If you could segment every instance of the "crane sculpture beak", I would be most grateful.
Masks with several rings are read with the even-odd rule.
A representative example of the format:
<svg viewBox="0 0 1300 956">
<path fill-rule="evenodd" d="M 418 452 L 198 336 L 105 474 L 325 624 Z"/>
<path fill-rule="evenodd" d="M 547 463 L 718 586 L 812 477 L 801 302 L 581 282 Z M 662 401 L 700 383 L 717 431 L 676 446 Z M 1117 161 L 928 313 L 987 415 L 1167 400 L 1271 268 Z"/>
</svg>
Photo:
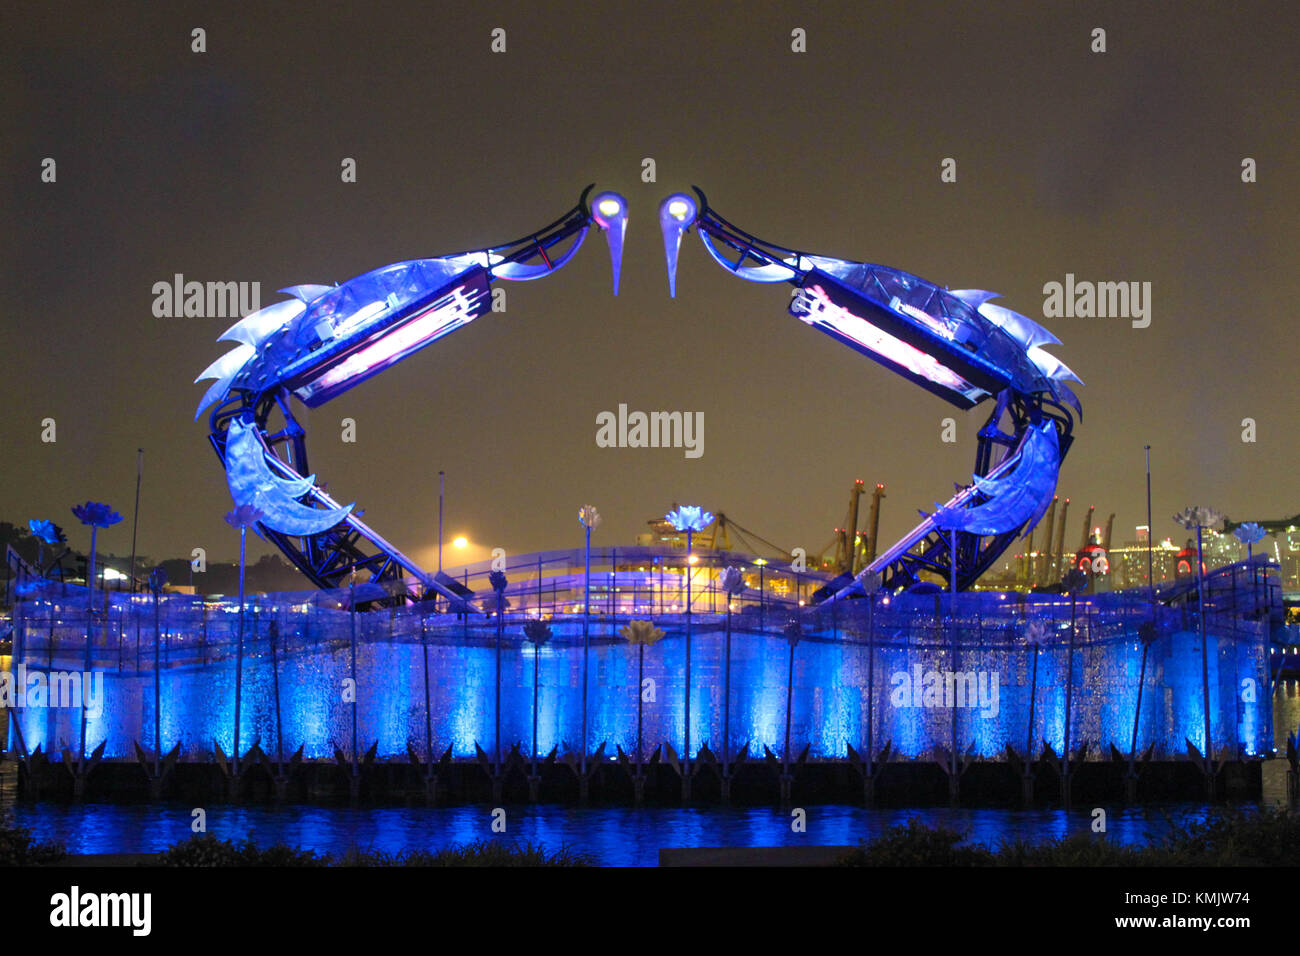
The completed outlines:
<svg viewBox="0 0 1300 956">
<path fill-rule="evenodd" d="M 613 272 L 613 284 L 614 296 L 618 295 L 624 239 L 627 226 L 627 202 L 621 195 L 611 192 L 604 192 L 596 196 L 592 204 L 592 218 L 604 232 L 610 253 Z"/>
<path fill-rule="evenodd" d="M 661 203 L 659 215 L 664 244 L 670 291 L 670 297 L 675 297 L 675 284 L 678 256 L 683 235 L 695 222 L 698 210 L 695 200 L 685 194 L 677 193 L 668 197 Z"/>
</svg>

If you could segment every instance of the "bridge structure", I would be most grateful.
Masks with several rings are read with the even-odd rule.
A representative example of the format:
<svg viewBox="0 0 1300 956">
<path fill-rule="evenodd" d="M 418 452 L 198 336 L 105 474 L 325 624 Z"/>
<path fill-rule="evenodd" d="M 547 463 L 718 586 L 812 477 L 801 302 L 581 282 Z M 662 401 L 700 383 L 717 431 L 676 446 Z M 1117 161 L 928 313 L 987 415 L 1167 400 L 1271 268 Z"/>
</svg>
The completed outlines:
<svg viewBox="0 0 1300 956">
<path fill-rule="evenodd" d="M 546 279 L 572 260 L 593 228 L 603 234 L 611 256 L 614 294 L 618 292 L 629 206 L 622 195 L 588 186 L 571 209 L 547 225 L 515 240 L 482 249 L 386 265 L 334 286 L 300 285 L 281 290 L 289 297 L 242 318 L 219 338 L 235 345 L 195 380 L 212 380 L 194 417 L 208 413 L 209 441 L 225 469 L 232 499 L 258 514 L 258 530 L 320 589 L 335 589 L 361 578 L 371 596 L 368 607 L 396 606 L 434 595 L 476 611 L 472 596 L 445 575 L 431 574 L 318 485 L 309 467 L 306 432 L 295 413 L 296 405 L 316 408 L 491 311 L 493 282 Z M 1060 341 L 1035 321 L 992 302 L 996 294 L 980 290 L 950 290 L 896 268 L 808 253 L 759 239 L 720 216 L 698 188 L 667 197 L 658 208 L 671 294 L 675 296 L 677 263 L 683 237 L 693 232 L 716 263 L 740 280 L 793 286 L 783 302 L 793 316 L 964 411 L 986 404 L 990 410 L 978 435 L 972 480 L 858 573 L 827 583 L 812 600 L 835 601 L 875 588 L 906 589 L 937 576 L 959 591 L 970 587 L 1016 538 L 1033 528 L 1046 512 L 1083 408 L 1068 383 L 1080 379 L 1045 348 Z"/>
</svg>

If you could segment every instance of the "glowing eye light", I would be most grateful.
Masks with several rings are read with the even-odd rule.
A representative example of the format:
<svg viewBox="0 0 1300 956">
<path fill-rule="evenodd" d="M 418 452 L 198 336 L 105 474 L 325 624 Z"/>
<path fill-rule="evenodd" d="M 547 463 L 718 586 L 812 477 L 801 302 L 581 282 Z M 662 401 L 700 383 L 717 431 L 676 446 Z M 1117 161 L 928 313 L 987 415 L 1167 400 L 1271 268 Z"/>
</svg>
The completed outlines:
<svg viewBox="0 0 1300 956">
<path fill-rule="evenodd" d="M 621 205 L 616 199 L 608 198 L 598 202 L 598 208 L 599 212 L 606 216 L 611 216 L 615 215 L 621 211 Z"/>
<path fill-rule="evenodd" d="M 669 284 L 670 296 L 675 296 L 675 287 L 678 256 L 683 235 L 690 229 L 695 220 L 697 207 L 694 201 L 684 194 L 676 193 L 665 198 L 659 205 L 658 216 L 663 237 Z"/>
</svg>

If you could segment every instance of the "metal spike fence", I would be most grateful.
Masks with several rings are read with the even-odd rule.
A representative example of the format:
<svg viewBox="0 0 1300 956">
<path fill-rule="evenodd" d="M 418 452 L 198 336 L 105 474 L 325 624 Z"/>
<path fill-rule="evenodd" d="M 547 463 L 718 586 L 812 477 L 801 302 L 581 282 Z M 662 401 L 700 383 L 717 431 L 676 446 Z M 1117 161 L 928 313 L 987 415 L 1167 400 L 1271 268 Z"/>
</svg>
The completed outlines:
<svg viewBox="0 0 1300 956">
<path fill-rule="evenodd" d="M 1093 756 L 1113 745 L 1129 753 L 1141 674 L 1143 685 L 1136 741 L 1161 756 L 1183 755 L 1186 741 L 1205 749 L 1200 641 L 1195 606 L 1152 607 L 1145 594 L 1119 593 L 1080 597 L 1072 631 L 1069 596 L 984 593 L 878 596 L 815 609 L 800 604 L 824 579 L 744 564 L 749 591 L 732 600 L 730 674 L 724 674 L 727 594 L 716 585 L 718 563 L 693 570 L 690 741 L 722 757 L 723 687 L 730 685 L 730 751 L 783 754 L 789 706 L 789 748 L 813 759 L 838 760 L 889 741 L 897 757 L 931 759 L 947 748 L 995 759 L 1033 739 L 1063 751 L 1068 699 L 1071 750 L 1088 741 Z M 311 759 L 354 752 L 352 737 L 382 760 L 450 751 L 459 759 L 494 750 L 498 719 L 504 746 L 532 743 L 535 673 L 537 750 L 582 751 L 582 575 L 572 573 L 573 552 L 529 556 L 510 569 L 497 698 L 497 621 L 482 614 L 455 614 L 442 601 L 352 613 L 349 590 L 250 596 L 246 606 L 240 738 L 242 747 L 276 742 Z M 151 746 L 157 707 L 163 751 L 180 743 L 183 760 L 233 746 L 239 601 L 165 593 L 155 609 L 153 595 L 107 594 L 88 622 L 85 589 L 29 579 L 15 605 L 13 670 L 26 688 L 26 707 L 14 710 L 27 750 L 74 744 L 85 703 L 88 749 L 104 741 L 106 758 L 132 758 L 135 740 Z M 645 748 L 685 745 L 685 568 L 637 564 L 645 555 L 604 556 L 609 570 L 593 574 L 586 752 L 635 751 L 639 709 Z M 1227 599 L 1245 587 L 1220 576 L 1219 592 L 1206 591 L 1212 750 L 1242 757 L 1268 753 L 1273 746 L 1268 659 L 1270 612 L 1265 604 Z M 666 636 L 641 650 L 618 633 L 631 620 L 651 620 Z M 525 640 L 523 625 L 540 615 L 552 625 L 553 637 L 538 647 Z M 1034 677 L 1030 622 L 1045 625 Z M 346 699 L 356 627 L 356 704 Z M 1143 672 L 1141 630 L 1154 616 L 1155 628 Z M 798 619 L 800 635 L 789 674 L 789 624 Z M 473 569 L 462 576 L 473 590 L 487 592 Z M 83 674 L 87 630 L 91 641 L 91 674 Z M 44 683 L 46 707 L 33 697 Z M 155 645 L 160 671 L 155 701 Z"/>
</svg>

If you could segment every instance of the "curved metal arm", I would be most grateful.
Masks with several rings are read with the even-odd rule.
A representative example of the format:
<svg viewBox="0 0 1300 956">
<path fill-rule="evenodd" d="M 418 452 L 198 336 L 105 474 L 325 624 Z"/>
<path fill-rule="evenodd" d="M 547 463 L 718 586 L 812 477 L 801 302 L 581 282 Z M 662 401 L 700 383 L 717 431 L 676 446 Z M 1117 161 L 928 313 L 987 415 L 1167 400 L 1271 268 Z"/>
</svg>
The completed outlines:
<svg viewBox="0 0 1300 956">
<path fill-rule="evenodd" d="M 572 209 L 545 226 L 510 242 L 452 255 L 393 264 L 333 286 L 300 285 L 284 290 L 294 298 L 273 304 L 237 323 L 222 336 L 238 345 L 199 376 L 217 380 L 204 397 L 196 417 L 212 405 L 209 440 L 225 466 L 232 497 L 262 502 L 260 529 L 320 588 L 336 587 L 352 573 L 364 570 L 376 584 L 414 576 L 431 592 L 464 603 L 363 522 L 353 506 L 340 507 L 307 474 L 305 433 L 289 407 L 293 397 L 313 408 L 387 368 L 488 311 L 489 285 L 495 278 L 527 282 L 553 274 L 573 259 L 593 224 L 607 234 L 617 292 L 627 212 L 626 199 L 607 191 L 589 199 L 593 186 L 587 186 Z M 270 414 L 278 409 L 285 423 L 279 430 L 269 427 Z M 404 590 L 380 603 L 410 599 Z M 287 461 L 275 455 L 278 444 L 290 452 Z"/>
<path fill-rule="evenodd" d="M 672 293 L 681 238 L 693 227 L 710 257 L 728 272 L 748 281 L 792 284 L 800 290 L 789 307 L 796 317 L 964 410 L 997 396 L 997 408 L 979 435 L 973 483 L 864 569 L 863 575 L 880 574 L 887 588 L 918 584 L 922 572 L 939 575 L 963 589 L 970 586 L 1026 527 L 1035 525 L 1055 488 L 1059 463 L 1070 446 L 1072 421 L 1062 402 L 1081 413 L 1081 405 L 1062 380 L 1076 377 L 1042 346 L 1060 343 L 1047 330 L 1015 312 L 986 302 L 994 293 L 962 290 L 954 292 L 898 269 L 807 253 L 755 237 L 714 212 L 700 187 L 693 187 L 695 197 L 680 193 L 668 197 L 659 208 Z M 844 577 L 821 591 L 815 600 L 838 600 L 860 589 L 862 580 Z M 998 424 L 1005 414 L 1012 419 L 1006 434 Z"/>
<path fill-rule="evenodd" d="M 588 197 L 595 184 L 589 184 L 582 192 L 576 205 L 563 215 L 547 225 L 523 237 L 489 247 L 455 254 L 447 258 L 465 258 L 487 269 L 491 277 L 517 281 L 530 281 L 550 275 L 569 262 L 581 246 L 591 225 L 596 221 L 588 204 Z M 557 258 L 552 255 L 551 249 L 573 237 L 573 244 Z M 602 193 L 598 200 L 614 195 Z"/>
<path fill-rule="evenodd" d="M 692 186 L 699 201 L 681 193 L 672 195 L 661 204 L 660 217 L 668 263 L 670 290 L 675 295 L 676 258 L 682 235 L 694 226 L 709 256 L 728 272 L 748 281 L 768 283 L 781 282 L 799 283 L 815 266 L 813 259 L 805 253 L 757 238 L 733 225 L 710 207 L 706 195 L 698 186 Z"/>
</svg>

